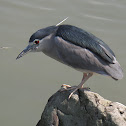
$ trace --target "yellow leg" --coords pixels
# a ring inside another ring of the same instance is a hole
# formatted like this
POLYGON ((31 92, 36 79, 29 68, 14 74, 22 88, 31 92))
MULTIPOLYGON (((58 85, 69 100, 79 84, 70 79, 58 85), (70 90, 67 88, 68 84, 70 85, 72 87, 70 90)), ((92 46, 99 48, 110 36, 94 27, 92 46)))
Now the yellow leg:
POLYGON ((81 82, 75 89, 69 96, 69 100, 70 98, 73 94, 74 93, 78 90, 78 89, 83 88, 83 84, 94 74, 92 73, 90 73, 86 74, 88 73, 83 73, 83 77, 81 82))

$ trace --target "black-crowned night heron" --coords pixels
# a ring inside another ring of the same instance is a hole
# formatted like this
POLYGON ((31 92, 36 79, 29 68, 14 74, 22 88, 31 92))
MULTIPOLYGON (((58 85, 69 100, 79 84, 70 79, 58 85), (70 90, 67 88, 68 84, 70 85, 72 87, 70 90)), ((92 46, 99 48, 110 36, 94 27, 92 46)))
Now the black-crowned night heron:
POLYGON ((75 69, 81 72, 83 72, 83 77, 81 82, 74 90, 70 95, 69 98, 77 89, 82 88, 84 83, 94 74, 92 73, 96 73, 109 76, 116 80, 124 78, 123 77, 123 73, 119 63, 118 62, 115 57, 115 55, 108 45, 106 44, 100 39, 96 37, 92 34, 86 31, 74 26, 68 25, 60 25, 58 26, 51 26, 41 29, 36 32, 30 37, 29 44, 18 56, 17 59, 18 59, 23 56, 29 52, 42 52, 54 59, 75 69))

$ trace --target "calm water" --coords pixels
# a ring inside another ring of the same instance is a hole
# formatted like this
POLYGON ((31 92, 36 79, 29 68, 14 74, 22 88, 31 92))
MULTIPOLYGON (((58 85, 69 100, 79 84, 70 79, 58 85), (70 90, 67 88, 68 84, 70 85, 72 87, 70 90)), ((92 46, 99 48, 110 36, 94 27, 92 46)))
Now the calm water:
MULTIPOLYGON (((115 53, 117 58, 121 65, 123 69, 125 75, 126 61, 126 13, 126 0, 77 0, 55 0, 51 1, 47 0, 35 0, 37 1, 29 0, 0 0, 0 47, 11 47, 7 48, 0 49, 0 116, 0 126, 35 126, 39 119, 46 103, 48 98, 59 89, 62 84, 78 85, 82 77, 82 73, 81 73, 61 64, 54 60, 48 57, 41 53, 31 53, 16 61, 17 55, 27 46, 30 35, 39 29, 51 25, 55 25, 65 18, 69 17, 65 23, 66 24, 71 24, 82 28, 94 34, 100 38, 108 44, 112 49, 115 53)), ((117 101, 122 103, 126 105, 126 85, 125 83, 126 79, 125 77, 121 80, 117 82, 110 78, 98 75, 91 78, 85 85, 90 87, 92 91, 96 92, 108 99, 113 101, 117 101)))

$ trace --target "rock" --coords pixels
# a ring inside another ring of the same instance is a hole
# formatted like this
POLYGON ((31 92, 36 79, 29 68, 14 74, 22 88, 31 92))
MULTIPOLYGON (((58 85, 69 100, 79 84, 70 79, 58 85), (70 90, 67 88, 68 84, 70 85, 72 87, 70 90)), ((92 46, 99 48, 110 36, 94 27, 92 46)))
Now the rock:
POLYGON ((126 106, 125 106, 122 104, 117 102, 113 102, 105 99, 98 94, 84 89, 81 89, 77 91, 72 95, 70 99, 68 99, 68 98, 70 94, 73 90, 66 90, 62 91, 62 89, 58 91, 55 94, 50 97, 46 106, 43 112, 40 120, 36 126, 126 126, 126 106))

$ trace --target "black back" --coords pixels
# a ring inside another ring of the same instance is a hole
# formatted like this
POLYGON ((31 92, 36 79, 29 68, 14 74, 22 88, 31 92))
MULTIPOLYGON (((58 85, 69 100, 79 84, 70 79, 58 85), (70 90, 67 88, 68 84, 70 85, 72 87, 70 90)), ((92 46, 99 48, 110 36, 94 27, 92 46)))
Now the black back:
POLYGON ((113 52, 106 43, 105 43, 100 39, 96 37, 92 34, 74 26, 68 25, 60 25, 57 31, 56 36, 62 37, 65 40, 78 46, 80 46, 84 48, 86 48, 93 52, 93 53, 97 54, 105 60, 111 63, 113 63, 115 55, 113 52))

